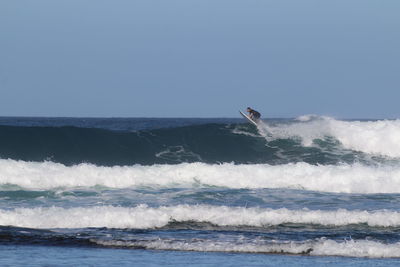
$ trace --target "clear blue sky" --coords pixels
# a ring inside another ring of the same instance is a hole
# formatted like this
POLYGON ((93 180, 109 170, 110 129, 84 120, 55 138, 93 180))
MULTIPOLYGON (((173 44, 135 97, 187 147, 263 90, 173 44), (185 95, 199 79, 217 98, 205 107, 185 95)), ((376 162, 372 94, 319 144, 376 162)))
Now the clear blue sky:
POLYGON ((266 117, 293 117, 311 113, 346 118, 400 118, 400 0, 314 0, 273 0, 114 0, 0 0, 0 116, 112 116, 135 117, 237 117, 239 108, 254 107, 266 117))

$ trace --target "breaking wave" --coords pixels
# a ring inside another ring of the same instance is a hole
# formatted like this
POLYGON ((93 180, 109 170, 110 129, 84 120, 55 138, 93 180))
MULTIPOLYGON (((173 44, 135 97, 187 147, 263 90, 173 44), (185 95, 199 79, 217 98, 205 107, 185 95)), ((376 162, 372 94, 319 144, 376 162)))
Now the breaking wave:
POLYGON ((358 164, 328 165, 313 165, 306 163, 291 163, 282 165, 252 164, 235 165, 231 163, 219 164, 191 163, 183 163, 175 165, 164 165, 142 166, 141 165, 105 167, 88 164, 82 164, 71 166, 50 162, 29 162, 9 160, 0 160, 0 185, 14 185, 26 189, 36 189, 43 190, 48 189, 102 186, 112 188, 165 187, 185 187, 214 186, 238 189, 243 188, 283 188, 342 193, 400 193, 400 167, 388 166, 375 167, 358 164))
POLYGON ((364 240, 357 240, 339 241, 324 239, 311 240, 303 242, 287 241, 288 242, 276 241, 272 241, 266 242, 262 240, 254 240, 247 242, 224 242, 212 240, 205 240, 199 239, 186 241, 176 240, 167 240, 160 239, 156 240, 137 241, 101 240, 91 240, 99 245, 109 247, 117 247, 166 250, 192 251, 207 252, 229 252, 252 253, 294 254, 299 255, 326 256, 361 257, 378 258, 396 258, 400 257, 400 243, 386 244, 379 242, 364 240))
POLYGON ((343 209, 326 211, 322 210, 290 210, 285 208, 277 209, 270 209, 199 205, 185 205, 154 207, 150 207, 146 205, 140 205, 133 208, 108 206, 65 208, 58 207, 42 208, 18 208, 10 210, 0 210, 0 225, 7 226, 48 229, 53 228, 79 228, 96 227, 119 228, 147 229, 164 227, 173 222, 205 222, 220 226, 240 226, 265 227, 289 223, 296 224, 313 224, 331 226, 341 226, 357 224, 365 224, 372 227, 400 227, 400 212, 386 210, 368 211, 351 211, 343 209))
POLYGON ((133 132, 88 128, 66 127, 40 127, 0 126, 0 158, 7 159, 34 161, 42 161, 49 160, 67 165, 73 165, 81 163, 89 163, 106 166, 140 164, 144 165, 163 164, 176 164, 184 162, 199 162, 210 163, 233 162, 237 164, 253 164, 258 163, 281 164, 292 162, 304 162, 315 164, 355 163, 369 156, 396 158, 400 157, 400 120, 360 121, 341 121, 326 117, 304 116, 295 120, 281 120, 261 123, 258 129, 249 124, 205 124, 180 127, 142 130, 133 132))
POLYGON ((316 139, 323 139, 329 136, 334 138, 344 147, 352 150, 392 157, 400 157, 400 120, 355 121, 342 121, 327 117, 322 117, 314 115, 307 115, 297 118, 297 122, 282 124, 281 123, 274 126, 264 124, 259 127, 261 131, 266 131, 272 135, 273 139, 284 139, 291 138, 296 136, 301 138, 303 145, 308 146, 312 145, 316 139))

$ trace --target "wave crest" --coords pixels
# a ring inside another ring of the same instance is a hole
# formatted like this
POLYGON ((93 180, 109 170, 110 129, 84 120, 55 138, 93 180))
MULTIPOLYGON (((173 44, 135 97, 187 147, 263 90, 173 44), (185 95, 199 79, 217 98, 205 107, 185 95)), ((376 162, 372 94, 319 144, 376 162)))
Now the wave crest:
POLYGON ((262 240, 253 240, 250 242, 225 242, 199 239, 186 241, 176 240, 169 240, 160 239, 156 240, 137 241, 103 240, 90 240, 98 245, 109 247, 142 248, 146 249, 167 250, 192 251, 207 252, 229 252, 252 253, 294 254, 299 255, 328 256, 360 257, 379 258, 396 258, 400 257, 400 243, 386 244, 374 241, 363 240, 336 241, 323 239, 300 242, 289 241, 285 242, 281 241, 274 241, 266 242, 262 240))
MULTIPOLYGON (((297 118, 298 122, 272 125, 261 125, 260 132, 262 135, 264 130, 272 134, 273 139, 286 139, 296 137, 300 137, 304 146, 310 146, 314 144, 314 140, 319 139, 323 139, 328 136, 332 137, 339 141, 345 148, 366 153, 392 157, 400 157, 400 120, 357 121, 346 121, 338 120, 328 117, 320 117, 313 115, 307 115, 297 118)), ((264 135, 269 140, 271 140, 271 136, 264 135)))
POLYGON ((106 167, 84 164, 69 166, 51 162, 38 163, 9 160, 0 160, 0 185, 12 184, 27 189, 49 189, 103 186, 111 188, 134 188, 146 186, 155 187, 183 187, 214 186, 238 189, 243 188, 279 188, 300 189, 316 191, 342 193, 400 193, 400 167, 375 167, 358 164, 350 165, 313 165, 305 163, 293 163, 281 165, 255 164, 236 165, 231 163, 220 164, 190 163, 183 163, 175 165, 163 165, 143 166, 139 165, 106 167))
POLYGON ((7 225, 31 228, 79 228, 96 227, 146 229, 163 227, 172 222, 184 222, 188 221, 199 222, 207 222, 219 226, 240 226, 265 227, 287 223, 302 224, 314 224, 332 226, 342 226, 354 224, 366 224, 372 227, 400 227, 400 213, 395 211, 380 210, 376 211, 351 211, 343 209, 330 211, 316 210, 290 210, 285 208, 277 209, 269 209, 200 205, 193 206, 189 205, 165 206, 153 208, 146 205, 141 205, 131 208, 107 206, 69 208, 52 207, 48 208, 17 208, 13 210, 0 210, 0 225, 7 225))

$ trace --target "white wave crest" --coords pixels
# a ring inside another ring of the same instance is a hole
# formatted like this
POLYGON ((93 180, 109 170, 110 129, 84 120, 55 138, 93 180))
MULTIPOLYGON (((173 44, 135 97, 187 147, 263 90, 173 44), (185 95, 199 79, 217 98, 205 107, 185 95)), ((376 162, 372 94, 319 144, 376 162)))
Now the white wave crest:
MULTIPOLYGON (((265 130, 272 134, 274 138, 290 138, 296 136, 302 138, 303 145, 308 146, 312 145, 314 139, 320 139, 326 136, 331 136, 335 138, 346 148, 367 153, 393 157, 400 157, 400 120, 359 121, 342 121, 327 117, 318 117, 310 115, 298 117, 299 122, 290 124, 281 124, 274 126, 261 125, 259 129, 262 136, 265 130)), ((272 137, 266 135, 267 140, 272 137)))
POLYGON ((116 247, 140 247, 148 249, 165 250, 191 251, 208 252, 228 252, 251 253, 268 253, 291 254, 305 254, 317 256, 334 256, 357 257, 382 258, 396 258, 400 257, 400 243, 386 244, 378 242, 366 240, 352 240, 340 242, 332 240, 321 239, 316 241, 311 241, 299 242, 289 241, 285 242, 279 241, 266 242, 258 240, 254 240, 247 242, 224 242, 220 241, 199 239, 186 241, 157 239, 158 240, 135 241, 99 240, 90 240, 98 245, 116 247))
POLYGON ((290 210, 285 208, 277 209, 270 209, 235 207, 202 205, 189 205, 165 206, 153 208, 146 205, 140 205, 135 207, 121 207, 107 206, 64 208, 59 207, 39 208, 18 208, 11 210, 0 210, 0 225, 7 225, 19 227, 38 228, 77 228, 96 227, 145 229, 162 227, 173 221, 182 222, 190 221, 199 222, 206 222, 220 226, 241 226, 262 227, 287 223, 328 225, 329 226, 340 226, 352 224, 365 224, 375 227, 400 227, 400 212, 384 210, 372 211, 351 211, 343 209, 330 211, 316 210, 290 210))
POLYGON ((322 118, 321 116, 313 114, 305 114, 307 115, 302 115, 296 118, 297 121, 300 121, 304 122, 313 120, 322 118))
POLYGON ((186 163, 174 165, 132 166, 126 166, 102 167, 89 164, 82 164, 68 167, 61 164, 50 162, 28 162, 9 160, 0 160, 0 185, 12 184, 28 189, 46 189, 103 186, 111 188, 131 188, 147 186, 158 187, 189 187, 202 185, 232 188, 287 188, 340 193, 400 193, 400 167, 374 167, 357 164, 353 165, 322 165, 318 166, 305 163, 278 165, 274 166, 266 164, 243 165, 225 164, 186 163))

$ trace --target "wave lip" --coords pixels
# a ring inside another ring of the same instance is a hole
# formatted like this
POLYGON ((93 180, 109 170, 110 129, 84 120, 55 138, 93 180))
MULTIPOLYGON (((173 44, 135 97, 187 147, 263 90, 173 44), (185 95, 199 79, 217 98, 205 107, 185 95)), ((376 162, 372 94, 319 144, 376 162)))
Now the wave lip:
POLYGON ((400 212, 383 210, 371 211, 351 211, 343 209, 330 211, 314 210, 290 210, 285 208, 277 209, 244 208, 221 206, 199 205, 195 206, 189 205, 165 206, 153 208, 143 204, 132 208, 107 206, 71 208, 54 207, 48 208, 19 208, 12 210, 0 210, 0 225, 9 226, 44 229, 61 228, 80 228, 95 227, 118 228, 147 229, 164 227, 173 222, 184 222, 188 221, 199 222, 207 222, 219 226, 238 226, 267 227, 286 223, 303 224, 311 224, 331 226, 343 226, 355 224, 366 224, 371 227, 400 227, 400 212))
POLYGON ((350 165, 313 165, 306 163, 293 163, 281 165, 256 164, 236 165, 229 163, 222 164, 188 163, 173 165, 163 165, 143 166, 139 165, 119 167, 104 167, 87 164, 81 164, 67 167, 61 164, 50 162, 39 163, 8 160, 0 160, 0 185, 12 184, 27 189, 46 189, 104 186, 111 188, 131 188, 147 186, 160 187, 173 187, 214 186, 238 189, 243 188, 286 188, 339 193, 400 193, 400 167, 375 167, 358 164, 350 165))
POLYGON ((228 252, 251 253, 295 254, 297 255, 330 256, 359 257, 380 258, 396 258, 400 257, 400 243, 388 244, 366 240, 352 240, 340 242, 332 240, 323 239, 301 242, 288 241, 286 242, 279 241, 271 242, 256 241, 239 243, 208 240, 180 241, 157 239, 159 240, 137 241, 101 240, 92 239, 91 241, 98 245, 109 247, 142 248, 146 249, 167 250, 189 251, 210 252, 228 252))
MULTIPOLYGON (((262 125, 259 133, 263 134, 263 129, 272 134, 273 139, 289 139, 295 137, 300 137, 304 146, 312 146, 315 139, 323 139, 328 136, 333 137, 340 142, 343 147, 356 151, 360 151, 365 153, 393 157, 395 158, 400 157, 400 120, 357 121, 342 121, 327 117, 312 115, 304 115, 296 119, 298 122, 286 124, 279 124, 275 126, 262 125)), ((271 137, 266 136, 268 141, 271 137)))

